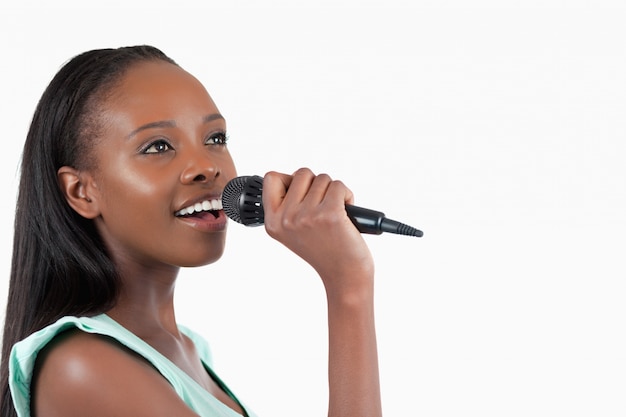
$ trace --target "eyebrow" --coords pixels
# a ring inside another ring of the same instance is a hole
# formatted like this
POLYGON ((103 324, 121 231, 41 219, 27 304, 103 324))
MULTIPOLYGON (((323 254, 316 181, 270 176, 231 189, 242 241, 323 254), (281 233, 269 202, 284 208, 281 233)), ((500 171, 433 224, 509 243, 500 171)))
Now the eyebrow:
MULTIPOLYGON (((171 128, 176 127, 176 122, 173 120, 164 120, 162 121, 157 121, 148 123, 139 127, 131 132, 126 138, 130 138, 134 136, 142 131, 149 129, 160 128, 171 128)), ((220 119, 224 120, 224 117, 218 113, 214 113, 203 117, 203 123, 208 123, 212 121, 220 119)))
POLYGON ((142 131, 149 129, 158 128, 168 128, 175 127, 176 125, 175 121, 171 120, 166 120, 162 121, 151 122, 141 126, 131 132, 127 137, 129 139, 142 131))
POLYGON ((219 113, 216 113, 205 116, 203 119, 203 122, 206 123, 219 119, 225 120, 223 116, 219 113))

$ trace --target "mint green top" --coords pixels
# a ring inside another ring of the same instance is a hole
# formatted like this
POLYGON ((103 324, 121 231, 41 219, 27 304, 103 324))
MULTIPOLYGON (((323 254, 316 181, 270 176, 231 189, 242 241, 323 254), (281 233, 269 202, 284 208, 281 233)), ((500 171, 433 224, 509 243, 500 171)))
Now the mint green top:
MULTIPOLYGON (((19 417, 30 417, 30 389, 36 357, 40 350, 56 336, 62 332, 71 328, 76 328, 88 333, 98 334, 111 337, 148 360, 169 382, 178 394, 190 408, 202 417, 241 417, 240 415, 222 403, 203 388, 172 362, 148 344, 106 315, 102 314, 94 317, 65 317, 53 324, 31 335, 14 346, 10 355, 9 372, 9 383, 14 404, 19 417)), ((211 354, 208 344, 202 337, 185 327, 179 326, 181 331, 193 341, 203 363, 210 374, 225 391, 232 396, 227 388, 211 370, 212 361, 211 354)), ((249 417, 256 417, 248 408, 241 404, 249 417)))

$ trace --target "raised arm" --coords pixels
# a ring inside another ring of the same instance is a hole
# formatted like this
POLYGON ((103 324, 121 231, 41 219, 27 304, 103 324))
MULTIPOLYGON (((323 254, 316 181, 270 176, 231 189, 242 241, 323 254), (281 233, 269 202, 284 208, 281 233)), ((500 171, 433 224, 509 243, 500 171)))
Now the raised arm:
POLYGON ((314 175, 309 169, 300 169, 292 176, 271 172, 265 175, 264 182, 263 202, 265 210, 265 226, 268 233, 310 264, 318 273, 322 280, 326 291, 328 308, 329 344, 329 417, 378 417, 382 415, 380 394, 373 300, 374 292, 374 264, 370 253, 362 237, 346 215, 345 204, 352 204, 353 195, 340 181, 333 181, 326 175, 314 175))

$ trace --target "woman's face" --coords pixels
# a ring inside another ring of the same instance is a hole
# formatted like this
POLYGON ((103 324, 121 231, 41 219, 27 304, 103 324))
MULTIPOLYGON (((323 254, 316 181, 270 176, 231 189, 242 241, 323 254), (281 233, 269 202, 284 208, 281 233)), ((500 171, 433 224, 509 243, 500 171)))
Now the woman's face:
POLYGON ((133 65, 105 102, 102 117, 104 128, 93 149, 96 163, 93 177, 99 211, 99 215, 95 219, 98 229, 114 258, 117 262, 138 264, 142 266, 200 266, 216 261, 223 254, 227 219, 221 209, 221 194, 227 182, 236 175, 235 167, 225 144, 226 125, 216 106, 202 85, 192 76, 177 66, 163 62, 146 62, 133 65), (188 207, 196 207, 193 213, 189 214, 188 207))

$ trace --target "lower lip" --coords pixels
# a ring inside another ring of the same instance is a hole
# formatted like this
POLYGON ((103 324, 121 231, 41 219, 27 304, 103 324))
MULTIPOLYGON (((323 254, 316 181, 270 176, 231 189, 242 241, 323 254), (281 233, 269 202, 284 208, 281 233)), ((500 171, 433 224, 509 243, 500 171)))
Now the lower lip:
POLYGON ((227 222, 227 218, 224 212, 221 210, 219 210, 217 219, 212 213, 206 213, 199 217, 176 217, 181 221, 189 225, 197 230, 204 232, 220 232, 226 229, 227 222))

